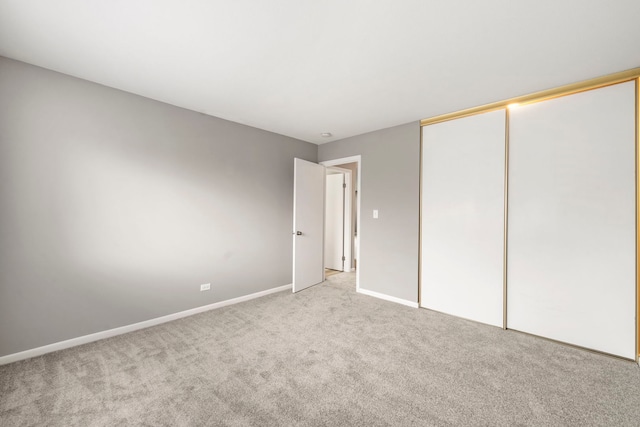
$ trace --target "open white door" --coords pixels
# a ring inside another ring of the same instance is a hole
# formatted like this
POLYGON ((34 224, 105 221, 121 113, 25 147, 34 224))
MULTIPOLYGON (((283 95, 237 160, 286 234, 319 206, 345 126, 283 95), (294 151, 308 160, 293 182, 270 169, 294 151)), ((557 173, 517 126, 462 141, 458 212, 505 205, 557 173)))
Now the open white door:
POLYGON ((323 258, 324 240, 324 211, 325 167, 302 159, 294 158, 294 202, 293 225, 293 292, 297 292, 324 281, 324 262, 323 258))

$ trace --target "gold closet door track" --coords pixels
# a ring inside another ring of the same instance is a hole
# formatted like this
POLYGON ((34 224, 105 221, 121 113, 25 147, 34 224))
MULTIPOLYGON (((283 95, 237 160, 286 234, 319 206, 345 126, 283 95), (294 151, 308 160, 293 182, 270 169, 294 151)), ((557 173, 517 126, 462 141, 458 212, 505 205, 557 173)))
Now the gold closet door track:
POLYGON ((640 77, 640 68, 632 69, 580 82, 562 86, 512 98, 505 100, 453 112, 444 114, 421 120, 421 126, 424 126, 477 114, 502 109, 514 104, 523 105, 542 101, 564 96, 603 87, 633 80, 640 77))

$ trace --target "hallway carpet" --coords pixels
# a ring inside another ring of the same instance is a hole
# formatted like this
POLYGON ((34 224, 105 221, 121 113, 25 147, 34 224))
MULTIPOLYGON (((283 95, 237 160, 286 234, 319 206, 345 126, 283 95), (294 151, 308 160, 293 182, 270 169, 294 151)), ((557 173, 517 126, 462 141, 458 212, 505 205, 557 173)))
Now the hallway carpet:
POLYGON ((342 271, 325 268, 325 278, 327 278, 336 274, 342 273, 342 271))
POLYGON ((547 426, 638 426, 640 421, 640 369, 637 364, 421 309, 412 308, 355 293, 354 274, 341 273, 314 287, 296 294, 283 292, 116 337, 0 367, 0 426, 410 426, 518 425, 547 426))

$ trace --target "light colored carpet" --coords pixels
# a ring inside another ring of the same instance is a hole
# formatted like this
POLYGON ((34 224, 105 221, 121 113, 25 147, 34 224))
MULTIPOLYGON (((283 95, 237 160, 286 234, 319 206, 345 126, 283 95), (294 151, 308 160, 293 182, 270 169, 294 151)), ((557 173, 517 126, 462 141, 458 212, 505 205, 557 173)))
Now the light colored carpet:
POLYGON ((284 292, 79 347, 0 367, 0 426, 106 426, 135 425, 158 426, 293 426, 377 426, 444 425, 633 426, 640 425, 640 369, 633 363, 421 309, 414 309, 355 293, 353 273, 336 274, 325 283, 294 295, 284 292))

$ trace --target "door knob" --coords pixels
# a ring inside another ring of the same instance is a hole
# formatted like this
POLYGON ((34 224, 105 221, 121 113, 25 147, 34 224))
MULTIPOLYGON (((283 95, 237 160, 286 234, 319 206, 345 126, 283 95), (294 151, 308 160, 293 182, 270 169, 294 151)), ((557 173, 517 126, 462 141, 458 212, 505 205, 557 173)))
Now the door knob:
POLYGON ((303 234, 301 231, 296 231, 296 233, 295 234, 299 236, 303 234))

